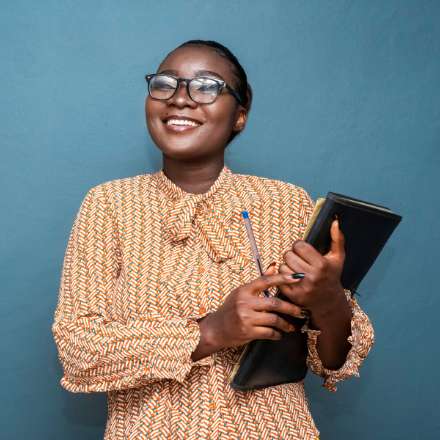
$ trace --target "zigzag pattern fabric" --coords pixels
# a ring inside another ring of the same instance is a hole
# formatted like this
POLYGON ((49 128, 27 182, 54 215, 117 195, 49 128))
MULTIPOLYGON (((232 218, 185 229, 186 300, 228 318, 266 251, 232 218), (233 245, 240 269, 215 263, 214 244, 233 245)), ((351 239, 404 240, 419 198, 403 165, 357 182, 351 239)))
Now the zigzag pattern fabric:
MULTIPOLYGON (((168 179, 163 170, 105 182, 90 189, 85 196, 73 224, 65 253, 58 299, 52 330, 63 370, 61 386, 72 392, 108 392, 108 418, 104 434, 105 440, 140 439, 319 439, 319 432, 312 418, 302 382, 289 384, 248 392, 232 390, 227 379, 243 347, 226 349, 195 362, 190 358, 201 337, 197 319, 217 309, 231 290, 258 277, 241 215, 242 209, 249 212, 264 267, 274 260, 281 265, 284 252, 302 235, 313 209, 313 202, 305 190, 292 184, 273 179, 235 173, 225 165, 212 187, 204 194, 188 194, 168 179)), ((323 368, 316 347, 319 331, 307 329, 309 350, 308 364, 312 371, 324 378, 324 387, 336 392, 335 382, 359 375, 358 370, 373 344, 374 336, 370 319, 347 292, 347 298, 353 310, 350 340, 351 348, 344 365, 338 371, 323 368)))

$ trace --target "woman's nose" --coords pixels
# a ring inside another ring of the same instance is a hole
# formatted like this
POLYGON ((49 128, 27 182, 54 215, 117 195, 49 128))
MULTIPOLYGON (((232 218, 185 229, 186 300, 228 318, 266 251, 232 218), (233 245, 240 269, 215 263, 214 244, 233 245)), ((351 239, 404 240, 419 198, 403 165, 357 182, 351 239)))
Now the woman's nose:
POLYGON ((181 81, 178 85, 178 87, 174 95, 169 99, 168 103, 176 105, 178 107, 184 107, 186 106, 195 107, 198 105, 191 98, 188 93, 187 87, 187 83, 185 81, 181 81))

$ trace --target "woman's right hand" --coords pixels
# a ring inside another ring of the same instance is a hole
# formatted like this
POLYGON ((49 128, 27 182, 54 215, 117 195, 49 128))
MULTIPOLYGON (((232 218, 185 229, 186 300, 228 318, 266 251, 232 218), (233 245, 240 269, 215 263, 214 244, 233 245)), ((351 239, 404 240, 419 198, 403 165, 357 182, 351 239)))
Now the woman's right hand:
POLYGON ((288 332, 296 330, 293 326, 274 312, 295 316, 301 315, 301 308, 291 303, 275 297, 263 297, 259 294, 267 288, 284 284, 293 284, 301 281, 291 278, 289 274, 273 273, 273 269, 268 269, 263 276, 257 278, 246 284, 240 286, 232 291, 218 310, 206 316, 199 324, 203 338, 212 349, 208 351, 214 352, 224 348, 243 345, 255 339, 262 339, 277 340, 281 338, 281 332, 288 332))

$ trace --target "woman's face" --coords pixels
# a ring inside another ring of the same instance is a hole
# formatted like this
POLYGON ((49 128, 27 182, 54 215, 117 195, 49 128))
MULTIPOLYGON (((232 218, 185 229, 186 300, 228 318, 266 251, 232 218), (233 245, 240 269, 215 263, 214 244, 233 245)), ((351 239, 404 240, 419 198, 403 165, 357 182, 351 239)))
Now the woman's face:
MULTIPOLYGON (((153 140, 160 150, 168 157, 180 160, 194 160, 217 156, 222 153, 233 131, 238 131, 244 128, 246 113, 233 96, 224 90, 212 104, 199 104, 195 102, 187 95, 186 83, 182 83, 172 98, 163 101, 155 100, 147 96, 145 106, 147 126, 153 140), (169 123, 177 119, 188 119, 196 123, 196 126, 187 126, 169 123)), ((176 50, 169 54, 159 67, 157 73, 169 73, 177 77, 192 78, 202 75, 221 79, 235 89, 237 80, 234 74, 230 62, 210 48, 201 46, 188 46, 176 50)))

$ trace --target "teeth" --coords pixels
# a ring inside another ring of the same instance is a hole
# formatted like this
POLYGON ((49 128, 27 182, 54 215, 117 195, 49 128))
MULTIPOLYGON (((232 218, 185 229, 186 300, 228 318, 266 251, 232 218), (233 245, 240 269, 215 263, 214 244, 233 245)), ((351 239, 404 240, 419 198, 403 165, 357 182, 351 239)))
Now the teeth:
POLYGON ((168 125, 173 125, 188 126, 192 126, 196 127, 200 125, 200 124, 190 120, 178 119, 170 119, 165 123, 168 125))

